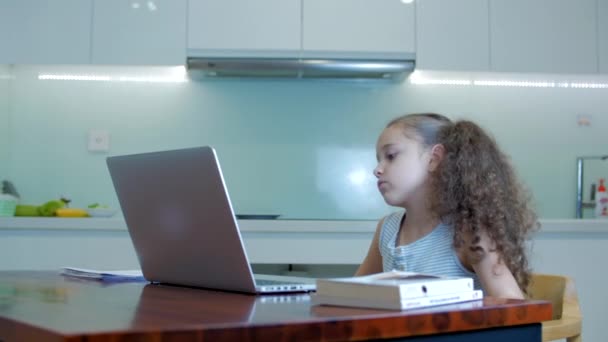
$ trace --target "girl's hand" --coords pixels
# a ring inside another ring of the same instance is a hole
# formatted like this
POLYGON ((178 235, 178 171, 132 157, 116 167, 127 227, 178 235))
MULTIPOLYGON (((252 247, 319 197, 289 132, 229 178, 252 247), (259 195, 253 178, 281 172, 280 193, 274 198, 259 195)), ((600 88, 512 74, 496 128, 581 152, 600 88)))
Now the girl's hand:
POLYGON ((464 264, 473 270, 478 276, 486 295, 494 297, 524 299, 524 295, 512 273, 507 266, 501 259, 499 252, 496 251, 495 244, 485 232, 481 232, 477 237, 472 237, 466 238, 459 254, 460 254, 464 264))

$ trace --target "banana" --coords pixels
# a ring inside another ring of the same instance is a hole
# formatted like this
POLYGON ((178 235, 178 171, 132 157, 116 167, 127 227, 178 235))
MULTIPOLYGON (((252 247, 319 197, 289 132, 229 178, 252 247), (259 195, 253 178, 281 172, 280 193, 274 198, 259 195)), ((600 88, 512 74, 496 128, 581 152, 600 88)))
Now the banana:
POLYGON ((17 205, 16 207, 15 216, 39 216, 39 207, 35 205, 17 205))
POLYGON ((83 209, 73 208, 60 208, 55 211, 56 216, 59 217, 87 217, 88 215, 87 211, 83 209))

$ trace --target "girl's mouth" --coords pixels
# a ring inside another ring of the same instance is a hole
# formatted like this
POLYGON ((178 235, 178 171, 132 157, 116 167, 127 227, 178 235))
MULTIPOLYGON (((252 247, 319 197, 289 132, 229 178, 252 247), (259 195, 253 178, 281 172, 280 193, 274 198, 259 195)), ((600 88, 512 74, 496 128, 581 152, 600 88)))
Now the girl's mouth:
POLYGON ((388 182, 384 181, 378 181, 377 184, 379 190, 382 191, 388 184, 388 182))

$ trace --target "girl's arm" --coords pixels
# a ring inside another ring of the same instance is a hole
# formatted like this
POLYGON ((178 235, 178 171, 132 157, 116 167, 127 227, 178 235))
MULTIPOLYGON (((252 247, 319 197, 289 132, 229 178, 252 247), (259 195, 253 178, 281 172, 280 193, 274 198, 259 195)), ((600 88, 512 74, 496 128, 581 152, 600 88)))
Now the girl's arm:
POLYGON ((367 255, 362 263, 359 267, 354 276, 359 276, 364 275, 378 273, 382 272, 382 259, 379 248, 379 236, 380 232, 384 219, 381 219, 378 224, 372 241, 368 251, 367 255))
POLYGON ((482 256, 467 248, 467 260, 479 279, 486 295, 494 297, 524 299, 524 295, 512 273, 504 262, 499 260, 499 253, 495 251, 494 244, 485 232, 481 232, 479 246, 483 248, 484 252, 482 256))

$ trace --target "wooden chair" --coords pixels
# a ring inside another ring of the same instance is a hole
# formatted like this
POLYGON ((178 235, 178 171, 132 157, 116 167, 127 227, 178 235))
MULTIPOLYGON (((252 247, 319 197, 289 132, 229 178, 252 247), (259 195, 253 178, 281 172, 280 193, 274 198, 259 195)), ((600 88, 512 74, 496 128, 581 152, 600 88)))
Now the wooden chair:
POLYGON ((553 306, 553 320, 542 322, 542 341, 550 341, 564 338, 569 342, 582 342, 582 317, 574 282, 571 278, 559 275, 537 274, 532 274, 531 283, 528 290, 531 299, 538 299, 547 300, 551 302, 553 306))

